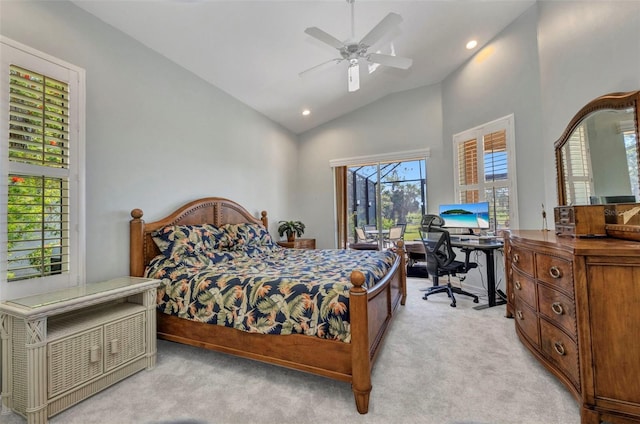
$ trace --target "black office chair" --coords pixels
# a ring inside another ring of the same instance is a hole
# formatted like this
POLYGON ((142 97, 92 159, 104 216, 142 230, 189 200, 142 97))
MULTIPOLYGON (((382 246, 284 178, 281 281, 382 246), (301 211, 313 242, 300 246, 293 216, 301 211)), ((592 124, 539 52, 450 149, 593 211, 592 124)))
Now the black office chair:
POLYGON ((443 228, 444 220, 437 215, 425 215, 422 220, 421 227, 419 231, 424 245, 426 256, 426 265, 428 273, 431 277, 433 282, 433 286, 427 289, 423 299, 427 300, 429 296, 437 293, 446 292, 451 300, 450 307, 456 307, 456 300, 453 293, 469 296, 473 298, 474 303, 479 303, 478 296, 451 285, 450 277, 460 274, 466 273, 471 269, 476 268, 477 264, 469 261, 471 251, 467 249, 462 249, 465 254, 465 262, 455 260, 456 255, 451 245, 450 236, 449 232, 443 228), (439 285, 439 277, 447 276, 448 280, 446 285, 439 285))

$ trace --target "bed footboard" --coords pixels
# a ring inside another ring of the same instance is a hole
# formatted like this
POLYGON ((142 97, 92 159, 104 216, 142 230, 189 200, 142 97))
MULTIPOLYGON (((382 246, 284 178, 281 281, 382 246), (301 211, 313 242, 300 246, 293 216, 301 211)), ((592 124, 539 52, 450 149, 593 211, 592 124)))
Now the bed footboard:
POLYGON ((350 299, 349 304, 350 312, 352 356, 352 387, 358 412, 365 415, 368 411, 369 398, 372 387, 371 380, 371 370, 379 349, 394 313, 399 304, 405 305, 406 299, 406 278, 405 255, 402 242, 399 242, 397 250, 397 258, 391 270, 386 277, 373 287, 368 290, 363 287, 366 278, 360 271, 352 271, 351 280, 353 286, 350 290, 350 299))

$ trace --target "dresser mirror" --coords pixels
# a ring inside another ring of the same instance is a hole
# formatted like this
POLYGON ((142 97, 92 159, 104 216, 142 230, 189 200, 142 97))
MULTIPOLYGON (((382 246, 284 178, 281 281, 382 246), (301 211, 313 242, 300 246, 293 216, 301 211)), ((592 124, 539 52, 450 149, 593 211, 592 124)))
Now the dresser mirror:
POLYGON ((638 105, 640 98, 640 91, 622 93, 613 93, 596 98, 583 107, 572 119, 561 137, 555 144, 558 198, 559 205, 584 205, 640 202, 639 157, 639 140, 638 123, 640 116, 638 105))

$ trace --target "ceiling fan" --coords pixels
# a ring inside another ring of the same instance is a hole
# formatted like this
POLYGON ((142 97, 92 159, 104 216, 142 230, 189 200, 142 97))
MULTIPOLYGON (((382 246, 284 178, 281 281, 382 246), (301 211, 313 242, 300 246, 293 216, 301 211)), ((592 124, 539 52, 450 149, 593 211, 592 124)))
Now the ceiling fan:
POLYGON ((359 81, 359 65, 362 61, 406 70, 411 67, 413 59, 378 53, 369 53, 367 50, 382 38, 396 28, 402 20, 401 16, 395 13, 390 13, 386 16, 360 40, 360 42, 355 41, 354 28, 354 0, 345 0, 351 5, 351 40, 343 42, 324 31, 316 27, 310 27, 305 29, 305 33, 330 46, 338 50, 341 57, 332 59, 301 72, 300 76, 319 67, 332 62, 339 63, 346 60, 349 64, 348 71, 348 89, 350 93, 358 90, 360 86, 359 81))

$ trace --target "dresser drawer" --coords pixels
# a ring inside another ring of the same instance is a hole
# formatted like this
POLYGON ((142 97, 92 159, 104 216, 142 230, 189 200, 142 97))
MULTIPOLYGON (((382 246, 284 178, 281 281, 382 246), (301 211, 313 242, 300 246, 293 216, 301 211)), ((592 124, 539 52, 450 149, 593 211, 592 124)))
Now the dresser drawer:
POLYGON ((572 262, 561 259, 556 257, 543 254, 536 254, 536 275, 539 280, 551 284, 572 298, 574 297, 574 293, 572 267, 572 262))
POLYGON ((534 310, 533 310, 528 306, 516 297, 515 304, 515 312, 514 312, 516 324, 529 340, 532 343, 538 348, 540 344, 538 325, 538 318, 534 310))
POLYGON ((536 296, 536 284, 532 277, 526 275, 514 268, 512 268, 512 272, 513 292, 515 297, 528 304, 533 309, 535 309, 537 305, 536 296))
POLYGON ((517 246, 512 245, 511 250, 511 262, 513 266, 525 273, 532 276, 534 275, 534 259, 533 252, 529 250, 521 248, 517 246))
POLYGON ((577 334, 575 308, 575 304, 573 300, 559 292, 543 285, 538 285, 538 310, 542 315, 546 317, 555 324, 563 329, 575 340, 577 340, 577 334))
POLYGON ((579 368, 577 344, 559 328, 540 318, 541 346, 541 350, 551 361, 557 365, 560 370, 573 382, 577 389, 580 387, 579 380, 579 368))

